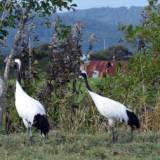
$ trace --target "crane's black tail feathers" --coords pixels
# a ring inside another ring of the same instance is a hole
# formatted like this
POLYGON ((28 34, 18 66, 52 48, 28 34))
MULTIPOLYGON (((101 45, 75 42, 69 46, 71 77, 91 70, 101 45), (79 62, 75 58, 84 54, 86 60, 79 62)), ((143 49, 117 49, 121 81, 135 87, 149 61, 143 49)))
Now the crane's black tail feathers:
POLYGON ((128 118, 128 126, 129 124, 132 129, 138 128, 137 129, 141 128, 140 127, 140 123, 138 117, 135 115, 136 114, 128 110, 126 110, 126 111, 128 118))
POLYGON ((41 131, 41 134, 44 134, 46 136, 48 134, 49 130, 49 123, 47 118, 46 115, 42 115, 38 114, 34 117, 33 126, 35 127, 41 131))

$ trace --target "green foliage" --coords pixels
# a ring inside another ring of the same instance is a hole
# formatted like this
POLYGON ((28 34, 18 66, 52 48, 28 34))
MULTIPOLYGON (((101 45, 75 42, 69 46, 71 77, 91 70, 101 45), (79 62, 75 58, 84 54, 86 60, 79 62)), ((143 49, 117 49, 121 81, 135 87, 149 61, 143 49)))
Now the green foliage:
POLYGON ((101 51, 98 52, 90 55, 90 60, 108 60, 112 59, 113 56, 117 57, 115 58, 119 60, 120 60, 128 58, 128 56, 131 56, 131 52, 127 51, 129 50, 123 46, 119 45, 120 46, 113 46, 108 48, 108 49, 101 51))
POLYGON ((51 47, 50 49, 49 44, 43 44, 33 49, 33 58, 37 60, 38 60, 38 61, 43 59, 43 61, 46 57, 46 60, 49 54, 50 56, 51 52, 51 47))
POLYGON ((136 44, 137 37, 138 38, 142 37, 141 33, 142 29, 142 27, 140 26, 126 25, 120 25, 119 28, 121 30, 125 33, 125 37, 127 41, 131 43, 135 43, 136 44))
MULTIPOLYGON (((154 57, 149 54, 148 55, 136 54, 128 61, 128 65, 124 68, 123 61, 118 62, 117 74, 113 77, 108 76, 104 78, 93 79, 89 79, 89 82, 94 91, 100 94, 118 101, 125 104, 129 108, 136 112, 139 116, 141 120, 147 118, 146 111, 150 112, 154 109, 157 104, 157 98, 154 97, 159 97, 160 81, 160 70, 159 72, 160 64, 160 57, 154 57)), ((46 89, 44 92, 44 97, 39 97, 40 88, 42 87, 46 79, 44 66, 46 65, 47 61, 44 64, 44 59, 41 59, 37 66, 34 66, 38 68, 41 66, 43 69, 39 72, 39 78, 32 81, 32 83, 25 83, 25 91, 35 98, 40 100, 44 105, 47 110, 47 112, 52 129, 53 128, 59 129, 64 132, 75 133, 95 133, 104 132, 106 129, 106 121, 98 112, 92 100, 88 94, 85 88, 82 80, 79 80, 76 85, 78 93, 73 94, 72 87, 72 81, 63 87, 56 88, 56 92, 52 92, 50 97, 46 89)), ((14 104, 14 81, 10 81, 10 92, 7 93, 8 97, 7 105, 12 117, 12 130, 13 132, 18 125, 21 130, 23 125, 21 120, 18 119, 14 104)), ((146 131, 150 129, 150 124, 143 121, 142 126, 142 131, 144 127, 146 131)), ((156 123, 156 120, 153 121, 156 123)))
POLYGON ((10 82, 9 80, 7 84, 8 88, 8 92, 6 94, 7 104, 6 111, 7 111, 11 114, 9 115, 10 121, 10 127, 11 127, 9 132, 13 132, 17 131, 15 132, 22 131, 23 129, 23 127, 21 119, 19 117, 15 108, 14 99, 15 101, 14 96, 15 84, 15 80, 10 80, 10 82))
POLYGON ((65 45, 63 44, 67 43, 67 38, 68 40, 70 33, 71 35, 71 27, 72 26, 63 24, 61 20, 58 20, 55 26, 56 34, 57 34, 56 39, 57 37, 57 43, 59 43, 59 45, 65 45))
POLYGON ((111 80, 107 78, 107 79, 109 86, 107 85, 103 85, 110 87, 105 90, 112 93, 107 95, 112 95, 113 100, 115 98, 119 101, 133 107, 132 109, 135 110, 139 111, 139 113, 142 113, 144 105, 149 106, 150 109, 154 109, 151 107, 155 106, 155 100, 154 98, 158 92, 159 86, 159 78, 160 73, 158 68, 160 67, 159 64, 159 60, 157 57, 156 59, 150 55, 146 56, 143 56, 138 54, 129 60, 128 65, 127 72, 126 70, 123 74, 121 70, 120 70, 115 77, 111 80))
POLYGON ((34 0, 29 0, 31 1, 25 0, 20 1, 14 0, 10 1, 6 0, 2 1, 0 1, 0 11, 1 15, 0 24, 0 40, 2 40, 2 42, 7 35, 8 35, 8 31, 7 28, 15 28, 20 24, 16 22, 18 21, 22 21, 20 20, 25 19, 28 17, 32 18, 31 17, 36 13, 36 14, 41 16, 50 15, 55 12, 56 12, 58 8, 60 10, 65 9, 69 9, 67 10, 74 9, 76 6, 76 4, 72 3, 72 0, 46 0, 48 1, 43 0, 39 2, 40 1, 34 0), (25 14, 25 15, 22 14, 26 13, 25 14))
POLYGON ((134 26, 130 25, 126 26, 124 25, 120 27, 122 31, 124 31, 127 41, 132 43, 134 42, 135 44, 137 40, 142 40, 148 45, 146 45, 152 52, 150 53, 158 54, 160 50, 160 44, 159 46, 160 40, 160 27, 159 29, 160 23, 160 6, 158 1, 156 0, 149 0, 149 5, 147 6, 142 14, 143 22, 142 24, 138 26, 134 26))

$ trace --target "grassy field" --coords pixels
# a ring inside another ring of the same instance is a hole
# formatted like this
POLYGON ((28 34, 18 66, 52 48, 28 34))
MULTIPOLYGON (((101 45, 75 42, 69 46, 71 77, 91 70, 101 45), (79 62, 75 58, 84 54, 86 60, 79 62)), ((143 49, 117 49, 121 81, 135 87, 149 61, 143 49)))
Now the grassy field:
POLYGON ((144 133, 135 132, 134 141, 129 142, 129 137, 124 131, 120 133, 118 138, 118 142, 114 144, 111 143, 110 138, 108 134, 92 135, 84 134, 86 135, 73 135, 63 134, 59 132, 55 132, 51 131, 49 137, 49 139, 45 141, 42 140, 39 134, 34 134, 34 144, 30 147, 26 142, 26 134, 23 133, 11 134, 9 136, 0 134, 0 160, 112 160, 145 160, 160 160, 160 133, 154 133, 150 132, 144 133))

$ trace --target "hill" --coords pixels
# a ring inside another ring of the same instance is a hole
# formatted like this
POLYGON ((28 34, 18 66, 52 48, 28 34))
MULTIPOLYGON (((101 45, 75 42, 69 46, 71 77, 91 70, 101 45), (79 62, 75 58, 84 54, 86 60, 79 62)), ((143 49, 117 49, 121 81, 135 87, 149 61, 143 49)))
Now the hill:
POLYGON ((75 12, 64 13, 59 15, 65 23, 70 24, 74 23, 78 21, 82 22, 84 25, 84 35, 83 33, 84 46, 85 50, 87 47, 87 43, 89 34, 91 33, 95 33, 97 38, 97 42, 95 48, 95 50, 100 50, 104 48, 104 41, 105 39, 106 47, 118 44, 120 39, 124 35, 118 29, 118 25, 121 24, 131 24, 135 25, 141 22, 141 13, 143 9, 144 8, 139 7, 135 7, 127 8, 126 7, 114 8, 104 7, 106 8, 96 8, 85 10, 79 10, 75 12))
MULTIPOLYGON (((53 16, 49 17, 46 18, 51 19, 55 19, 56 16, 58 16, 62 19, 64 23, 68 24, 72 24, 76 22, 81 22, 84 26, 83 39, 82 37, 83 43, 83 50, 87 51, 88 45, 88 37, 90 33, 95 33, 97 38, 97 42, 94 49, 96 50, 100 50, 104 48, 104 42, 105 40, 105 45, 106 47, 118 44, 123 35, 119 30, 118 32, 118 25, 121 24, 131 24, 135 25, 141 22, 141 13, 143 9, 142 7, 137 7, 125 8, 127 7, 113 8, 105 7, 103 8, 96 8, 84 10, 78 10, 74 12, 69 12, 59 13, 53 16)), ((41 24, 45 21, 46 17, 44 18, 36 18, 35 23, 36 21, 37 27, 36 32, 40 39, 39 44, 47 43, 51 40, 52 31, 51 29, 44 26, 41 24)), ((12 44, 13 39, 15 32, 15 30, 10 30, 10 35, 7 41, 8 47, 5 48, 5 52, 8 52, 10 47, 12 44)))

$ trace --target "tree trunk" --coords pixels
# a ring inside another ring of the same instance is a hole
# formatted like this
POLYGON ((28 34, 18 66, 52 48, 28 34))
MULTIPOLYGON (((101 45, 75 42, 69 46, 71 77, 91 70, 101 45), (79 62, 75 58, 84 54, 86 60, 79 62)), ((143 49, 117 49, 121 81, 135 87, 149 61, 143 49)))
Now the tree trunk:
POLYGON ((24 37, 23 38, 23 33, 25 29, 26 24, 28 21, 29 16, 28 13, 30 9, 28 8, 26 11, 22 12, 22 20, 21 18, 20 22, 17 32, 15 36, 13 45, 9 56, 6 63, 4 74, 4 80, 6 81, 8 80, 8 76, 10 71, 10 67, 12 62, 12 58, 13 58, 16 53, 17 55, 18 49, 17 51, 17 46, 19 46, 21 41, 24 37))
POLYGON ((7 15, 7 10, 6 9, 8 1, 6 0, 2 0, 4 1, 4 5, 3 10, 1 14, 0 21, 0 29, 2 27, 2 23, 5 18, 6 13, 7 15))
MULTIPOLYGON (((20 54, 20 52, 17 48, 20 44, 20 43, 23 38, 23 36, 22 38, 25 27, 28 17, 26 16, 25 18, 21 20, 19 27, 15 36, 13 45, 9 55, 6 61, 6 63, 4 73, 4 87, 3 94, 4 96, 2 96, 3 100, 2 99, 4 106, 3 104, 3 108, 1 110, 1 118, 3 114, 3 112, 4 112, 6 108, 5 103, 6 105, 6 98, 5 94, 6 96, 7 90, 7 82, 9 78, 10 68, 13 61, 13 57, 17 54, 20 54)), ((6 128, 7 132, 9 129, 7 126, 6 128)), ((5 118, 8 119, 7 113, 5 118)), ((9 122, 8 124, 5 125, 8 126, 9 126, 9 122)), ((1 120, 2 122, 2 119, 1 120)))
POLYGON ((3 112, 4 108, 4 82, 1 76, 0 77, 0 128, 2 128, 3 112))
POLYGON ((16 53, 16 49, 20 40, 21 40, 21 34, 24 28, 24 25, 22 25, 18 30, 15 36, 15 38, 13 46, 11 50, 10 54, 7 59, 5 68, 4 73, 4 80, 7 81, 8 80, 8 76, 10 71, 10 67, 12 62, 12 59, 16 53))
POLYGON ((8 80, 8 76, 10 71, 10 67, 14 53, 12 53, 14 51, 11 51, 11 53, 8 58, 7 59, 4 72, 4 80, 7 81, 8 80))

